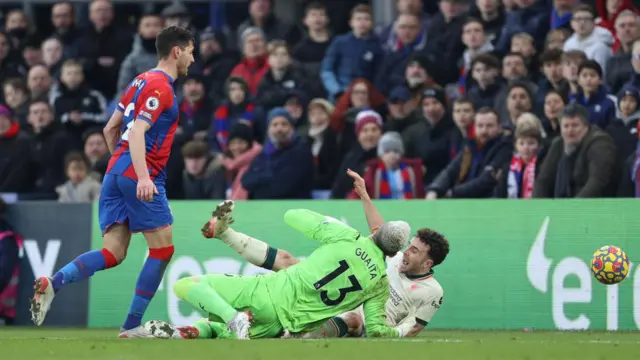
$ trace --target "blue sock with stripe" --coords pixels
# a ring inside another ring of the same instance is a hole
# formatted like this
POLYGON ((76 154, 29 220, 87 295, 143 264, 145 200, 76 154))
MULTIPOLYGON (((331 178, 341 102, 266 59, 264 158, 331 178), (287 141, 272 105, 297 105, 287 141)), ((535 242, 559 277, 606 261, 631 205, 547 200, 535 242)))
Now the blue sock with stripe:
POLYGON ((90 251, 79 256, 55 273, 52 279, 52 285, 55 293, 63 286, 68 284, 85 280, 89 278, 95 274, 95 272, 109 268, 118 264, 115 258, 108 249, 90 251))
POLYGON ((170 247, 150 249, 149 256, 145 262, 138 278, 134 295, 128 314, 122 329, 127 330, 140 326, 142 319, 147 308, 162 280, 166 267, 172 256, 175 248, 171 245, 170 247))

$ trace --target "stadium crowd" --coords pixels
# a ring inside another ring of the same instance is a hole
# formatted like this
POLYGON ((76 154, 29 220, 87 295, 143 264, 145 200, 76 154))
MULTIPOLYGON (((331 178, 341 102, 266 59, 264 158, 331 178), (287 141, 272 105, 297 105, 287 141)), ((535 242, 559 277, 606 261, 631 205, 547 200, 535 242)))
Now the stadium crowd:
POLYGON ((640 14, 630 0, 597 0, 591 4, 577 0, 438 0, 438 12, 427 15, 420 0, 396 0, 397 18, 390 24, 374 27, 371 7, 362 3, 351 10, 348 33, 340 34, 330 31, 331 10, 322 2, 307 2, 300 24, 286 24, 272 13, 272 0, 249 0, 249 18, 234 31, 192 28, 188 9, 179 3, 168 6, 160 14, 142 14, 135 35, 113 23, 114 13, 110 0, 93 0, 89 9, 89 28, 74 26, 74 5, 64 1, 52 6, 53 34, 40 34, 34 23, 20 9, 6 13, 0 39, 0 193, 16 193, 34 198, 56 198, 64 202, 96 201, 109 156, 102 129, 131 79, 156 65, 155 35, 165 26, 179 24, 193 29, 197 44, 196 60, 187 77, 175 83, 180 105, 180 118, 168 167, 167 194, 172 199, 255 199, 356 198, 347 168, 364 175, 370 195, 377 199, 635 197, 636 191, 638 124, 640 117, 640 14))

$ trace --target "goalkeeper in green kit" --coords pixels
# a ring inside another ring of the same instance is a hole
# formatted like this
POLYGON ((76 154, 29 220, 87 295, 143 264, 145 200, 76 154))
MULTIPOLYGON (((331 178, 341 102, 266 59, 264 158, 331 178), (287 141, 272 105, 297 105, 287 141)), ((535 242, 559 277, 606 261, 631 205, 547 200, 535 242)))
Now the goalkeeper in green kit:
MULTIPOLYGON (((398 337, 398 330, 387 325, 385 321, 385 307, 389 294, 389 285, 385 270, 385 256, 393 256, 404 247, 410 235, 409 225, 402 221, 387 222, 374 234, 368 237, 335 219, 304 209, 295 209, 285 212, 284 219, 286 224, 299 231, 307 237, 322 243, 305 261, 275 273, 252 276, 240 276, 216 274, 183 278, 174 285, 174 292, 181 299, 209 314, 208 320, 204 319, 190 327, 178 328, 158 320, 150 321, 144 325, 157 337, 212 338, 275 338, 287 334, 295 334, 315 329, 328 319, 362 305, 367 320, 365 330, 368 337, 398 337)), ((216 237, 228 241, 225 237, 236 237, 236 243, 241 244, 246 235, 228 228, 234 203, 226 200, 216 208, 212 218, 202 231, 206 237, 216 237)), ((275 249, 269 248, 266 254, 266 261, 276 259, 275 249)))

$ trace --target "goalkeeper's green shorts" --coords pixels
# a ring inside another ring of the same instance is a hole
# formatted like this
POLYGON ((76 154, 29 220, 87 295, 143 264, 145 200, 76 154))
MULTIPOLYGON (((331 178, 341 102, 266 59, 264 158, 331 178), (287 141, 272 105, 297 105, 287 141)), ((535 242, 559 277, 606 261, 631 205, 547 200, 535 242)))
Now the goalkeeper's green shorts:
MULTIPOLYGON (((251 312, 253 319, 249 334, 250 338, 269 338, 280 337, 283 333, 283 328, 277 317, 276 311, 267 290, 263 276, 240 276, 213 274, 201 276, 201 281, 210 285, 230 306, 239 311, 247 311, 251 312)), ((214 315, 209 315, 212 320, 217 317, 214 315)))

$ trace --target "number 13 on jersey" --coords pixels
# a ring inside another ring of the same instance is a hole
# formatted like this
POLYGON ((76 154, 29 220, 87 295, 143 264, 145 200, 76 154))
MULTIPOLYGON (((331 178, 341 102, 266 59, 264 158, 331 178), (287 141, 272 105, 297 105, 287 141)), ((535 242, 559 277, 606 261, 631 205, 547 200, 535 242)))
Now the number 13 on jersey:
MULTIPOLYGON (((344 301, 348 293, 364 290, 354 274, 347 276, 352 286, 338 289, 340 295, 335 299, 329 298, 327 290, 321 290, 320 295, 321 301, 328 306, 334 306, 338 305, 344 301)), ((321 279, 314 283, 314 289, 319 290, 350 269, 350 267, 346 260, 341 260, 338 262, 339 266, 337 268, 321 279)))

